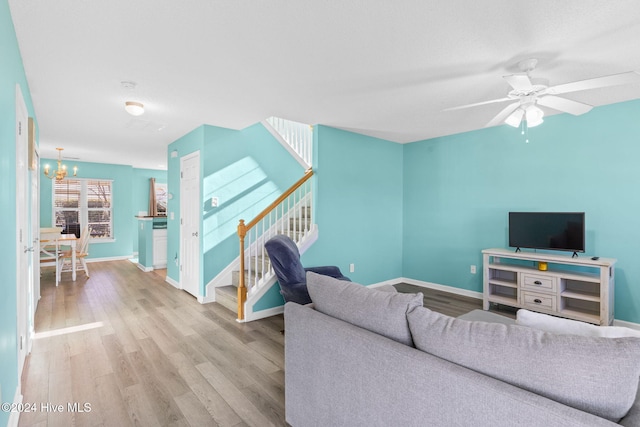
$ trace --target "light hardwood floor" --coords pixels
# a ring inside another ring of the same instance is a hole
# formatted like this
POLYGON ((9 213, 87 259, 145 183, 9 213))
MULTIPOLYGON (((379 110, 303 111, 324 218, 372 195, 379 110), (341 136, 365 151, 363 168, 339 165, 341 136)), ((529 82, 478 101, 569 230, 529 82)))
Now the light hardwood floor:
POLYGON ((127 260, 90 264, 91 279, 86 279, 81 272, 76 283, 66 277, 56 289, 52 271, 43 270, 42 294, 36 314, 35 326, 36 336, 23 378, 24 403, 36 403, 38 411, 21 415, 20 426, 154 426, 159 425, 182 426, 283 426, 284 422, 283 318, 279 316, 245 324, 236 323, 234 313, 215 303, 202 305, 192 296, 167 284, 161 275, 143 272, 127 260), (67 403, 90 404, 90 412, 69 412, 67 403), (41 404, 63 405, 63 412, 42 412, 41 404))
MULTIPOLYGON (((35 404, 37 411, 21 414, 20 426, 216 426, 285 426, 284 413, 284 355, 283 316, 277 316, 245 324, 236 323, 234 313, 215 303, 201 305, 190 295, 167 284, 162 274, 143 272, 127 260, 90 264, 91 279, 86 279, 81 272, 76 283, 65 276, 59 287, 55 287, 53 269, 43 270, 41 299, 35 317, 36 338, 23 375, 24 403, 35 404), (90 405, 90 412, 69 412, 68 404, 90 405), (63 405, 63 412, 52 412, 53 405, 63 405)), ((455 317, 481 306, 481 301, 399 283, 396 288, 403 292, 422 291, 425 295, 425 306, 455 317)))

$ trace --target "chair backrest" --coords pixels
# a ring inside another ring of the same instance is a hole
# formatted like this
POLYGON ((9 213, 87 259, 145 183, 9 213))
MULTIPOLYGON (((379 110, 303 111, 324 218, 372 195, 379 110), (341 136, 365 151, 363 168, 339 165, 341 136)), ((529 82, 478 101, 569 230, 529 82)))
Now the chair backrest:
POLYGON ((281 287, 301 283, 306 283, 306 273, 300 261, 300 255, 297 246, 294 241, 285 235, 276 235, 265 243, 265 248, 268 254, 270 261, 281 287))
POLYGON ((79 253, 83 253, 88 254, 88 248, 91 230, 90 226, 85 226, 82 231, 77 245, 75 250, 79 253))

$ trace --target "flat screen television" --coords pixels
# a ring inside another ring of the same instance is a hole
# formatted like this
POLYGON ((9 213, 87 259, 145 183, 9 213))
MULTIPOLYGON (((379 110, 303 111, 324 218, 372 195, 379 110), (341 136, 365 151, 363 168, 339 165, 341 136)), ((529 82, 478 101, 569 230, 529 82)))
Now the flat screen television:
POLYGON ((585 252, 585 212, 509 212, 509 247, 539 249, 578 252, 585 252))

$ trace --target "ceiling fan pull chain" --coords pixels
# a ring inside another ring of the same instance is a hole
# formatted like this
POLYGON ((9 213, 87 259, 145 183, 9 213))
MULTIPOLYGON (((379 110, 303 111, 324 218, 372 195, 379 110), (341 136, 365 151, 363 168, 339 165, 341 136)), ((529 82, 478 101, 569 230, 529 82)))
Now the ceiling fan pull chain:
POLYGON ((529 143, 528 134, 528 129, 527 122, 526 120, 522 120, 521 123, 521 135, 524 135, 525 139, 525 143, 529 143))

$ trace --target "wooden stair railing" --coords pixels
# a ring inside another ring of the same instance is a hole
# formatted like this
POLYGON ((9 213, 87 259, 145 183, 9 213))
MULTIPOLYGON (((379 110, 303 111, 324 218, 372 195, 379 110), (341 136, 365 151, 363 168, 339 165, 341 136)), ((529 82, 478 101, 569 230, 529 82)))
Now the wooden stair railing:
MULTIPOLYGON (((240 219, 237 231, 239 239, 240 256, 239 281, 237 292, 238 320, 243 321, 245 316, 244 307, 247 297, 248 289, 245 276, 246 264, 245 260, 247 249, 245 239, 249 232, 262 222, 262 231, 261 238, 263 246, 266 234, 277 234, 280 228, 278 224, 285 225, 285 219, 288 223, 286 226, 287 232, 291 233, 289 225, 293 219, 294 227, 298 227, 298 236, 292 237, 294 241, 299 241, 300 235, 308 231, 313 221, 307 216, 303 217, 291 217, 291 210, 308 213, 312 203, 312 194, 309 180, 314 175, 311 168, 305 171, 304 176, 300 179, 253 219, 245 224, 244 220, 240 219), (266 217, 273 216, 275 211, 275 219, 267 225, 263 224, 266 217), (281 209, 279 214, 277 208, 281 209), (288 209, 285 211, 285 204, 288 209)), ((249 242, 249 248, 258 244, 258 237, 256 232, 256 238, 254 242, 249 242)))

